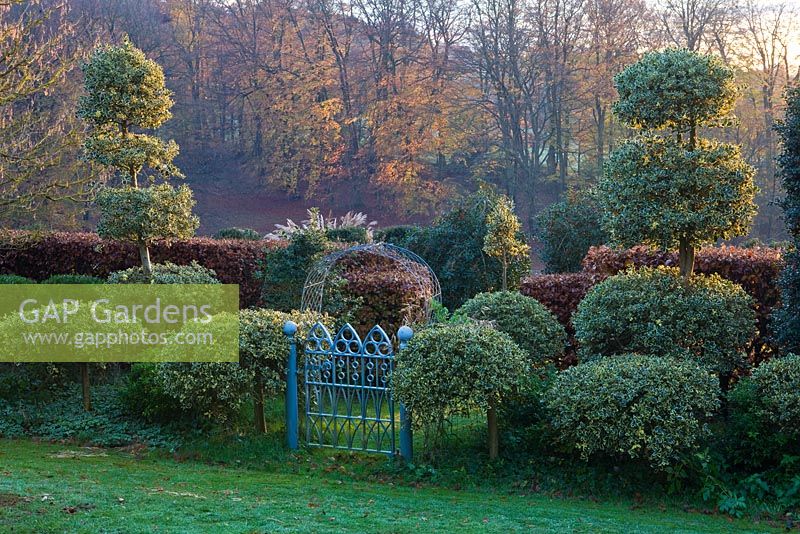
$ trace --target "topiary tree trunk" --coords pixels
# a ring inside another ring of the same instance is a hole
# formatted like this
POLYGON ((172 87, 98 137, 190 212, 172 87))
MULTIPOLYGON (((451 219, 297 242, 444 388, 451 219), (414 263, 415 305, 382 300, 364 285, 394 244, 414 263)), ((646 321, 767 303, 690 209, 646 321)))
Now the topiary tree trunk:
POLYGON ((257 434, 264 434, 266 431, 266 424, 264 414, 264 392, 263 377, 260 370, 256 369, 254 373, 254 387, 253 398, 254 420, 254 429, 257 434))
POLYGON ((502 291, 507 291, 508 289, 507 277, 508 269, 508 255, 504 250, 502 257, 502 291))
POLYGON ((499 449, 499 435, 496 409, 494 400, 491 400, 487 412, 488 436, 489 457, 491 461, 498 457, 499 449))
POLYGON ((149 249, 145 241, 138 241, 137 245, 143 270, 146 275, 152 275, 152 266, 149 249))
POLYGON ((691 277, 694 269, 695 255, 695 248, 686 236, 681 236, 679 240, 679 267, 681 276, 687 279, 691 277))
POLYGON ((90 412, 93 408, 91 399, 89 369, 89 364, 84 362, 79 364, 80 368, 82 388, 82 398, 85 411, 90 412))

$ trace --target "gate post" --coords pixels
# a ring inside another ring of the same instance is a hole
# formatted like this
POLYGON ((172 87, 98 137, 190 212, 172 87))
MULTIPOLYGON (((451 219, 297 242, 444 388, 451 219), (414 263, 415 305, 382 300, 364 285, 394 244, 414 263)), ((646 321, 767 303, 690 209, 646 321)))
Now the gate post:
MULTIPOLYGON (((400 403, 400 454, 407 463, 413 461, 413 435, 411 423, 411 415, 406 409, 403 403, 400 403)), ((399 348, 402 352, 407 346, 408 342, 413 336, 413 330, 407 326, 403 326, 398 330, 399 348)))
POLYGON ((297 355, 295 335, 298 327, 293 321, 286 321, 283 327, 283 332, 287 336, 290 346, 289 358, 287 366, 286 387, 286 415, 287 445, 290 450, 297 450, 299 447, 298 424, 298 398, 297 375, 297 355))

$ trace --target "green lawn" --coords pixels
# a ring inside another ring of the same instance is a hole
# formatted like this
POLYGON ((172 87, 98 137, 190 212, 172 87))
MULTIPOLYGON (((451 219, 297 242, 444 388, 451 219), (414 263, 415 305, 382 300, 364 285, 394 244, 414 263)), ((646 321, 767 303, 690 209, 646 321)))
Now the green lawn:
POLYGON ((754 532, 767 530, 766 525, 686 512, 676 509, 643 509, 624 502, 604 503, 477 490, 459 491, 434 488, 401 487, 383 483, 356 482, 344 475, 308 471, 297 474, 268 472, 243 468, 220 467, 192 461, 181 462, 149 455, 141 457, 118 451, 34 443, 30 441, 0 440, 0 531, 23 532, 476 532, 754 532))

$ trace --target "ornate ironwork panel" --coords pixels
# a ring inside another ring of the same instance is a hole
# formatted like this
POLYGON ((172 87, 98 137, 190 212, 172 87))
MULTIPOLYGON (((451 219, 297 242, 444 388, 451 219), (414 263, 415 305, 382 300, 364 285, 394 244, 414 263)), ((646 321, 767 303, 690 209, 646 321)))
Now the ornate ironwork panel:
POLYGON ((380 326, 374 326, 363 341, 351 325, 345 324, 333 338, 324 325, 317 323, 310 331, 304 347, 305 359, 304 367, 305 425, 306 442, 310 445, 393 454, 396 450, 396 412, 389 385, 394 362, 394 351, 390 339, 380 326))

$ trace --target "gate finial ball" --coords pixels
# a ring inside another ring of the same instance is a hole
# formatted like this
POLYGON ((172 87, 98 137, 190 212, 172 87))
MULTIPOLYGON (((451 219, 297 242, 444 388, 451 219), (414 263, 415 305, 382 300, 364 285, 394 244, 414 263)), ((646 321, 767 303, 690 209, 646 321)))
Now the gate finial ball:
POLYGON ((413 336, 413 330, 408 326, 403 325, 399 330, 397 334, 399 341, 405 343, 409 341, 413 336))
POLYGON ((291 337, 296 333, 298 328, 297 324, 292 321, 286 321, 283 327, 283 331, 286 336, 291 337))

